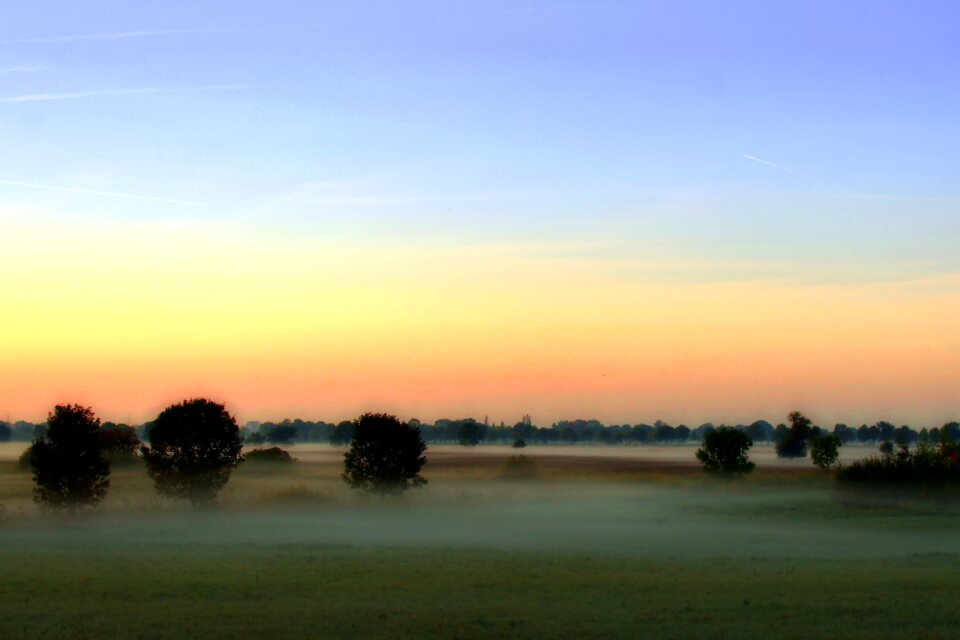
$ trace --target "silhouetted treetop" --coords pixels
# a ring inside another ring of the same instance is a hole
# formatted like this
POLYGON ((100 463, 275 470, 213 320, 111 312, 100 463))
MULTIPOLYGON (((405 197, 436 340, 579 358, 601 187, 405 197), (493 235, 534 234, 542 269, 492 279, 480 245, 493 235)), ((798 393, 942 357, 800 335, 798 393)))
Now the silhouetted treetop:
POLYGON ((352 487, 382 493, 400 493, 410 488, 426 484, 427 480, 419 474, 426 461, 424 454, 426 446, 421 437, 419 430, 391 415, 379 413, 365 413, 353 422, 354 429, 349 451, 344 455, 345 469, 341 478, 352 487))
POLYGON ((31 445, 28 458, 33 471, 35 485, 34 499, 44 507, 72 509, 100 502, 106 495, 109 485, 110 464, 101 454, 100 421, 89 408, 78 405, 57 405, 48 417, 46 434, 31 445))
POLYGON ((227 482, 232 471, 242 460, 242 439, 236 422, 223 405, 204 399, 193 399, 170 406, 159 414, 150 433, 151 447, 141 447, 149 472, 159 493, 171 497, 188 499, 195 504, 212 501, 227 482))

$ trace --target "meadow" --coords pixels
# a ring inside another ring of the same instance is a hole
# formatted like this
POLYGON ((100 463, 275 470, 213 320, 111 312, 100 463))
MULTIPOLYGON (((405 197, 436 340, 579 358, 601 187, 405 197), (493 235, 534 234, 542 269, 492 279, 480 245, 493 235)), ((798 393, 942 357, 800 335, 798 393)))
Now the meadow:
MULTIPOLYGON (((342 449, 313 444, 289 448, 301 462, 291 467, 240 466, 215 511, 200 511, 157 497, 141 468, 115 469, 109 498, 95 511, 68 518, 44 516, 32 504, 30 475, 15 467, 21 444, 0 445, 0 608, 0 638, 172 638, 190 635, 208 638, 544 638, 745 638, 954 638, 960 625, 954 594, 960 583, 960 512, 953 505, 839 493, 831 477, 805 461, 779 462, 765 446, 754 450, 759 469, 744 481, 718 481, 705 477, 693 459, 694 447, 530 447, 520 452, 504 447, 430 447, 425 473, 431 484, 397 499, 363 497, 347 489, 339 479, 342 449), (534 463, 524 480, 509 480, 506 460, 521 453, 534 463)), ((870 448, 848 448, 846 460, 870 453, 870 448)))

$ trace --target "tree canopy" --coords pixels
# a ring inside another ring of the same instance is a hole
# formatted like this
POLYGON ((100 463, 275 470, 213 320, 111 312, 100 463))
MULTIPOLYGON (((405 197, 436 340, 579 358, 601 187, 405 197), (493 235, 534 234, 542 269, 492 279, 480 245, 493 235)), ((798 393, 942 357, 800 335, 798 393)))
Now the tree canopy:
POLYGON ((722 427, 709 432, 705 437, 703 447, 697 451, 696 456, 702 463, 706 471, 715 474, 735 477, 750 473, 756 465, 748 459, 747 452, 753 445, 753 439, 745 432, 731 427, 722 427))
POLYGON ((365 413, 353 422, 353 435, 349 449, 344 457, 345 469, 342 475, 343 480, 352 487, 379 493, 401 493, 410 488, 425 485, 428 481, 419 474, 426 461, 424 454, 426 447, 418 429, 389 414, 377 413, 365 413))
POLYGON ((98 503, 106 496, 109 487, 110 465, 101 453, 100 421, 89 408, 78 405, 57 405, 48 416, 46 434, 32 444, 28 458, 33 471, 35 501, 44 507, 58 509, 73 509, 98 503))
POLYGON ((160 494, 174 498, 187 499, 196 504, 212 502, 227 482, 233 470, 243 459, 241 452, 243 441, 234 417, 228 413, 223 405, 204 399, 192 399, 170 406, 159 414, 150 433, 151 446, 142 448, 148 472, 160 494))
POLYGON ((815 429, 811 421, 798 411, 793 411, 788 416, 790 427, 777 443, 775 448, 779 458, 802 458, 807 456, 807 449, 808 441, 815 429))
POLYGON ((842 444, 840 437, 833 434, 823 434, 812 438, 811 447, 811 457, 814 464, 823 469, 826 469, 836 464, 839 456, 839 448, 842 444))

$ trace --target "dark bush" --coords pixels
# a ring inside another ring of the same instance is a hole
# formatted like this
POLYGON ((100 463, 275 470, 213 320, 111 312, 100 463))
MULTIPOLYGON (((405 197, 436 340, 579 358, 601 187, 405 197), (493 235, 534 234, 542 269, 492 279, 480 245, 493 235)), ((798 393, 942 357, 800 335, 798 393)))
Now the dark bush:
POLYGON ((960 463, 958 463, 958 446, 944 440, 939 445, 927 442, 921 443, 911 450, 906 446, 901 446, 894 452, 888 454, 874 455, 841 467, 837 473, 837 480, 843 483, 865 486, 900 486, 927 489, 953 489, 960 488, 960 463))
POLYGON ((244 460, 247 463, 262 464, 286 464, 295 463, 297 460, 286 451, 278 447, 272 447, 270 448, 253 450, 246 454, 244 460))
POLYGON ((522 438, 516 438, 512 446, 514 448, 525 448, 527 445, 526 441, 522 438))

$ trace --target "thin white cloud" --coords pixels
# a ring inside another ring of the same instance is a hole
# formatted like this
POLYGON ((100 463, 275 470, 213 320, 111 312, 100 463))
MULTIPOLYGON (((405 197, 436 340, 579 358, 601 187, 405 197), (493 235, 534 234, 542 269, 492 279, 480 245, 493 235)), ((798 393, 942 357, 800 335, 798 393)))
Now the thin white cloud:
POLYGON ((215 33, 222 30, 218 28, 198 28, 193 29, 147 30, 141 30, 107 33, 81 34, 70 34, 66 35, 11 39, 0 42, 1 45, 18 44, 29 44, 62 43, 82 41, 117 40, 147 37, 215 33))
POLYGON ((15 67, 0 68, 0 75, 5 74, 23 72, 36 71, 44 68, 40 66, 13 66, 15 67))
POLYGON ((742 154, 742 157, 773 168, 795 175, 802 176, 799 172, 793 170, 785 167, 762 159, 751 155, 746 154, 742 154))
POLYGON ((131 199, 176 204, 195 206, 208 206, 207 203, 200 202, 148 196, 86 189, 63 187, 6 180, 0 180, 0 185, 4 185, 45 190, 92 195, 131 199))
POLYGON ((58 101, 93 97, 108 96, 192 92, 230 91, 250 89, 251 85, 239 84, 241 85, 218 85, 175 87, 148 87, 124 89, 115 89, 77 92, 30 94, 0 98, 0 103, 16 103, 50 101, 58 101))
POLYGON ((397 206, 401 205, 450 202, 481 202, 504 199, 504 194, 449 194, 443 195, 393 196, 351 196, 316 199, 311 204, 335 206, 397 206))

